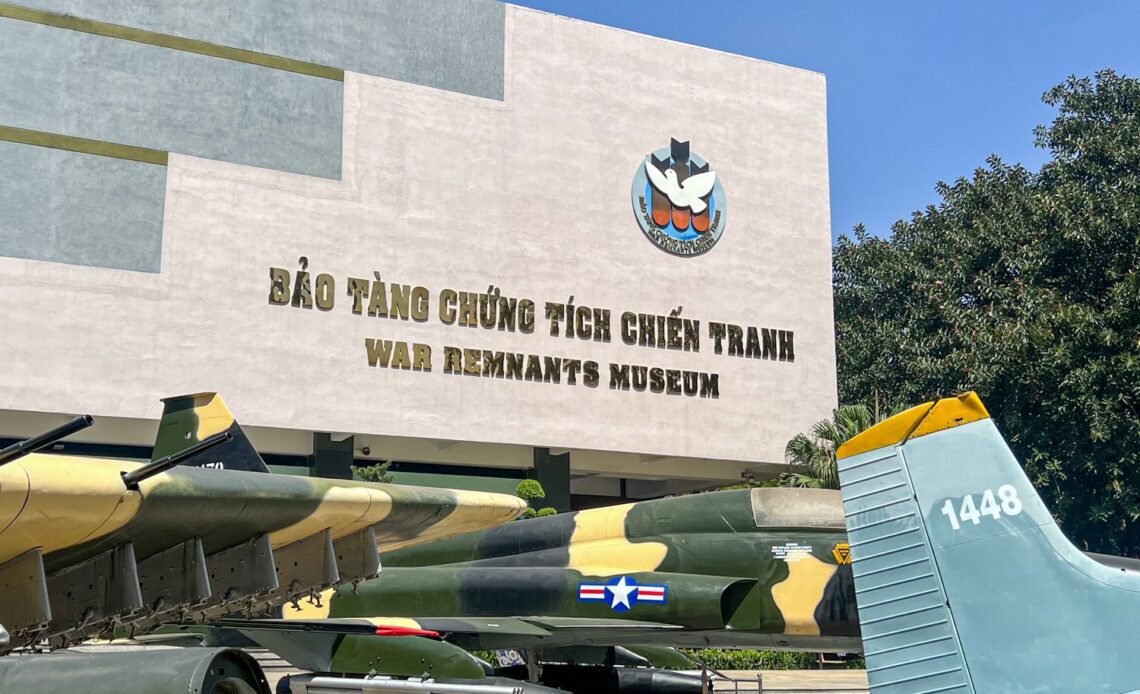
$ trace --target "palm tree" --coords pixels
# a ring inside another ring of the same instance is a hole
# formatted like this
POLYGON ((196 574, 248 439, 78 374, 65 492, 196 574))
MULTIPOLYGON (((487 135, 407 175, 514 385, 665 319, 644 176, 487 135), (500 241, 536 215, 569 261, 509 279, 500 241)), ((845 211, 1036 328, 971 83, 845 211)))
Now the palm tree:
POLYGON ((880 420, 869 408, 862 404, 844 405, 833 411, 833 417, 815 423, 808 434, 798 434, 787 443, 785 457, 790 466, 796 466, 805 472, 785 472, 781 479, 786 486, 831 489, 839 489, 839 480, 835 453, 838 447, 880 420))

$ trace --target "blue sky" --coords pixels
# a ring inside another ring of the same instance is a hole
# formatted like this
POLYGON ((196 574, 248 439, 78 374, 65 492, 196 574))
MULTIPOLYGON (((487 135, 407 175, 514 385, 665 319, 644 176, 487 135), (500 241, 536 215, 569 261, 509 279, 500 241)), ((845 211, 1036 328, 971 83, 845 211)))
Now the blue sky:
POLYGON ((687 0, 517 0, 517 4, 616 27, 823 72, 828 80, 829 144, 833 237, 862 222, 875 234, 886 235, 894 221, 937 201, 935 182, 970 175, 991 153, 1036 169, 1048 155, 1033 146, 1032 128, 1053 118, 1053 111, 1039 101, 1042 93, 1071 74, 1088 75, 1108 66, 1130 76, 1140 76, 1140 1, 1126 0, 906 0, 687 0))

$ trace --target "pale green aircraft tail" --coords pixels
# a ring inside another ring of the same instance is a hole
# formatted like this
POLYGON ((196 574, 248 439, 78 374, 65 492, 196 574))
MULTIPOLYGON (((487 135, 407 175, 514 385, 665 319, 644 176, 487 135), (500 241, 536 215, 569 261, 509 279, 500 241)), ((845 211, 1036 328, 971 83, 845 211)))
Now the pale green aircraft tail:
POLYGON ((838 450, 840 477, 870 689, 875 694, 999 694, 1057 692, 1080 694, 1140 692, 1140 669, 1130 660, 1140 628, 1140 572, 1098 563, 1075 548, 1063 535, 975 394, 968 393, 906 410, 849 441, 838 450))

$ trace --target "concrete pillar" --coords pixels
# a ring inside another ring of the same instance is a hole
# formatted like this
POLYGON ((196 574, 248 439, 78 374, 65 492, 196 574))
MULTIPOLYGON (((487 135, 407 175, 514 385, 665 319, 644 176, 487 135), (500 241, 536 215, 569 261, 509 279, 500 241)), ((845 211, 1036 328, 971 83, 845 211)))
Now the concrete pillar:
POLYGON ((354 436, 349 436, 341 441, 333 441, 330 433, 314 433, 313 444, 313 454, 308 458, 311 476, 338 479, 352 479, 352 465, 354 458, 354 436))
POLYGON ((546 507, 552 507, 560 513, 570 511, 570 453, 552 454, 548 448, 534 448, 532 477, 542 485, 546 495, 543 501, 535 505, 539 508, 546 507))

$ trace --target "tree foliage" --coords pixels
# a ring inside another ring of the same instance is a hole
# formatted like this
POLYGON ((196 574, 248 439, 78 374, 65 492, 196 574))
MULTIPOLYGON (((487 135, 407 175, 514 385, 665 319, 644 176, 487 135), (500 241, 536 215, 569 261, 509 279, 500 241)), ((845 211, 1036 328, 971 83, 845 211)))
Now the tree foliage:
POLYGON ((526 479, 519 482, 516 488, 515 495, 529 503, 534 500, 545 498, 545 492, 540 482, 532 479, 526 479))
POLYGON ((391 464, 391 460, 386 462, 365 466, 355 466, 353 470, 356 478, 363 481, 374 482, 389 483, 393 483, 393 476, 389 471, 391 464))
POLYGON ((841 402, 869 402, 876 393, 889 397, 893 405, 913 404, 966 389, 976 390, 1071 539, 1087 549, 1137 555, 1140 551, 1140 81, 1103 70, 1093 78, 1070 78, 1044 95, 1044 101, 1058 110, 1052 123, 1036 129, 1036 141, 1052 158, 1035 172, 992 157, 970 177, 936 187, 943 201, 895 224, 889 239, 874 238, 861 228, 838 241, 834 255, 834 284, 841 402))
POLYGON ((743 670, 800 670, 815 669, 819 667, 818 654, 807 652, 779 651, 765 651, 750 649, 685 649, 685 652, 708 667, 720 671, 743 670))
POLYGON ((836 449, 849 439, 876 423, 876 418, 869 407, 859 403, 852 405, 844 405, 835 410, 831 419, 822 420, 813 425, 809 433, 798 434, 786 445, 785 460, 802 471, 786 472, 780 479, 785 486, 830 489, 839 489, 839 482, 836 458, 836 449))
POLYGON ((515 495, 528 502, 528 507, 521 518, 527 518, 542 517, 556 514, 557 510, 551 507, 544 507, 536 510, 534 507, 534 501, 545 498, 545 491, 539 481, 531 479, 526 479, 519 482, 516 488, 515 495))

